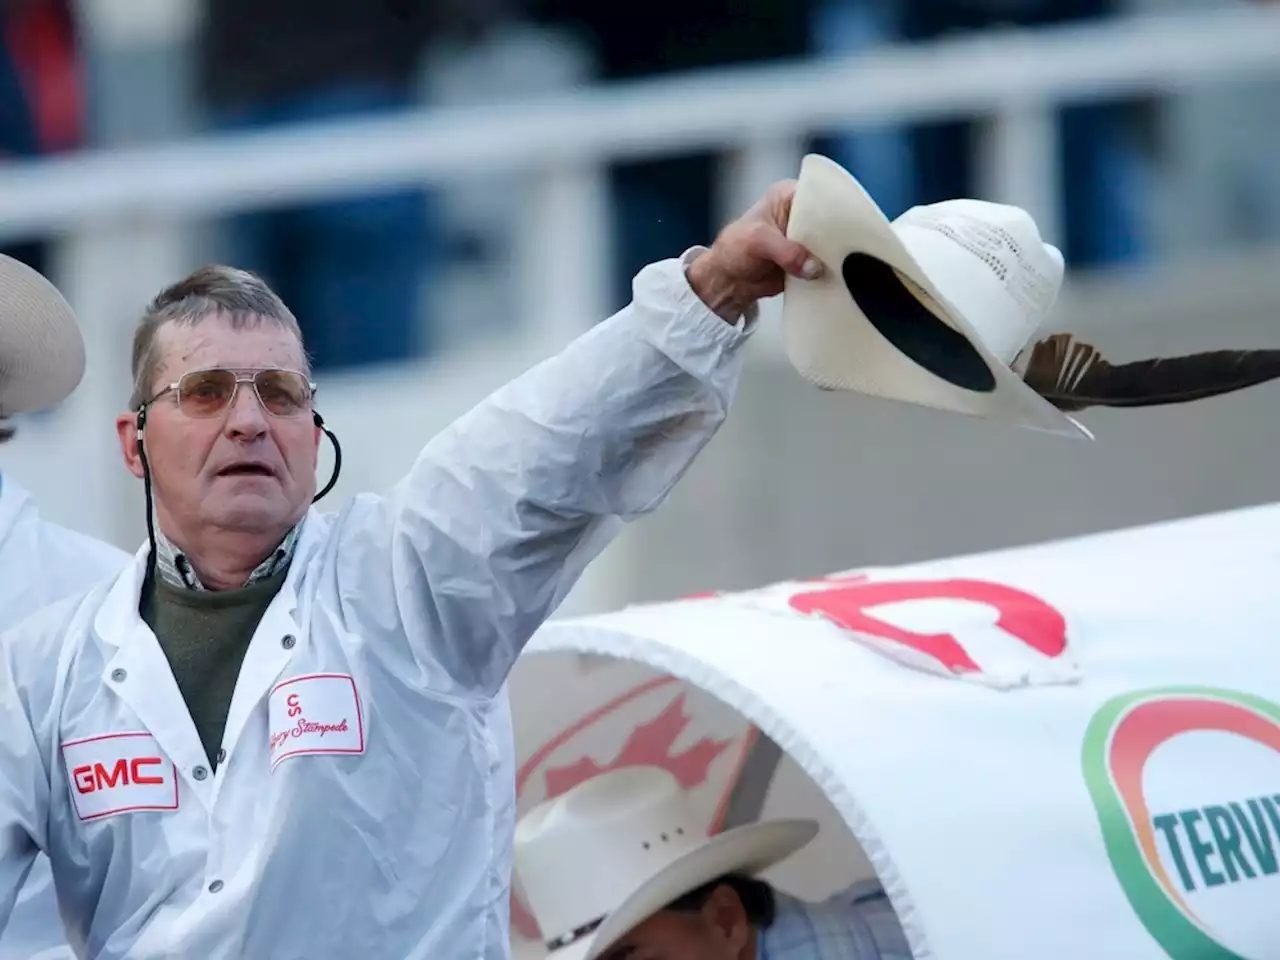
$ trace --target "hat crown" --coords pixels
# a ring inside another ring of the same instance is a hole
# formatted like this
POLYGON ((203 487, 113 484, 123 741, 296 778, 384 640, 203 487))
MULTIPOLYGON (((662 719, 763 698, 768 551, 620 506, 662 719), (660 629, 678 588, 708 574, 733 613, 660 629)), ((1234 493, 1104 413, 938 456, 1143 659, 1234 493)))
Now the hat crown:
POLYGON ((676 777, 661 768, 637 766, 606 772, 534 808, 516 825, 513 858, 517 884, 546 941, 555 940, 612 912, 643 882, 706 840, 706 831, 676 777))
POLYGON ((832 270, 812 282, 788 276, 783 304, 783 334, 789 361, 807 380, 825 389, 847 391, 985 418, 1008 417, 1028 427, 1073 436, 1090 434, 1028 385, 1012 366, 1042 326, 1058 295, 1064 272, 1062 253, 1043 241, 1031 215, 1018 207, 963 198, 912 208, 892 222, 851 174, 827 158, 811 153, 803 161, 788 221, 788 237, 805 246, 832 270))
POLYGON ((1042 240, 1034 219, 1022 208, 979 200, 959 199, 909 209, 894 221, 894 230, 954 310, 964 317, 984 346, 1002 362, 1009 365, 1030 341, 1055 304, 1064 276, 1064 261, 1060 250, 1042 240))
POLYGON ((83 338, 73 311, 58 289, 40 273, 13 257, 0 255, 0 417, 47 409, 61 403, 76 389, 84 374, 86 361, 83 338))

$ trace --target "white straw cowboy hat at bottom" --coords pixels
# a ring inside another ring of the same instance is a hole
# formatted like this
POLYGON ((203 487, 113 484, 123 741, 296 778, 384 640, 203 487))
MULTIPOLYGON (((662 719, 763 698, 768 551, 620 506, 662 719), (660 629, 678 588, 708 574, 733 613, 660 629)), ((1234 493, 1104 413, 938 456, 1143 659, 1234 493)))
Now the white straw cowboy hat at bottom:
POLYGON ((783 331, 788 357, 798 371, 816 385, 982 417, 1002 419, 1054 433, 1090 437, 1090 432, 1066 413, 1094 406, 1131 407, 1185 402, 1242 389, 1280 376, 1280 350, 1218 351, 1112 365, 1095 348, 1063 332, 1033 342, 1057 300, 1065 272, 1062 253, 1042 239, 1031 215, 1017 207, 966 198, 912 208, 891 222, 851 174, 824 156, 804 157, 788 222, 788 237, 804 245, 829 268, 816 281, 787 277, 783 303, 783 331))
POLYGON ((627 767, 598 776, 534 808, 517 825, 514 841, 514 869, 517 886, 540 928, 550 953, 547 960, 594 960, 635 927, 682 896, 726 874, 757 874, 793 854, 817 835, 819 825, 813 820, 776 820, 741 826, 708 838, 678 781, 667 771, 653 767, 627 767))
POLYGON ((79 385, 85 370, 85 350, 80 330, 71 307, 52 283, 32 268, 7 256, 0 255, 0 417, 46 409, 64 401, 79 385))

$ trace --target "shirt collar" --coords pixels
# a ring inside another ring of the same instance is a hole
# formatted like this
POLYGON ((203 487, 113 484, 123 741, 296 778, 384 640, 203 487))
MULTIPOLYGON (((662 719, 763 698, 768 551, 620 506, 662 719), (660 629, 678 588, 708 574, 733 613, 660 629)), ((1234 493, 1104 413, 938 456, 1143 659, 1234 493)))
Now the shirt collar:
MULTIPOLYGON (((172 586, 198 591, 206 591, 195 570, 184 553, 171 543, 157 527, 155 531, 156 541, 156 569, 159 576, 172 586)), ((299 523, 292 528, 282 541, 250 574, 244 585, 248 586, 271 577, 289 563, 294 553, 303 524, 299 523)))

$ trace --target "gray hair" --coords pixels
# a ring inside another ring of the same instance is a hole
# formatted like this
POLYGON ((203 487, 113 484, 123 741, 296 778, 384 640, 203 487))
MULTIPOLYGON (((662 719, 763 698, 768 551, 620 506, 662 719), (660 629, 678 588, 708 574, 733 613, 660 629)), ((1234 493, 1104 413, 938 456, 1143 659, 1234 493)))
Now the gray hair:
MULTIPOLYGON (((281 298, 257 275, 248 271, 221 265, 206 265, 161 291, 151 302, 137 325, 133 339, 131 367, 133 386, 128 409, 136 410, 149 400, 161 358, 157 337, 159 329, 169 323, 192 326, 214 313, 228 317, 234 328, 246 328, 265 322, 274 322, 295 335, 302 346, 303 340, 298 322, 281 298)), ((304 348, 302 352, 303 373, 310 376, 310 365, 304 348)))

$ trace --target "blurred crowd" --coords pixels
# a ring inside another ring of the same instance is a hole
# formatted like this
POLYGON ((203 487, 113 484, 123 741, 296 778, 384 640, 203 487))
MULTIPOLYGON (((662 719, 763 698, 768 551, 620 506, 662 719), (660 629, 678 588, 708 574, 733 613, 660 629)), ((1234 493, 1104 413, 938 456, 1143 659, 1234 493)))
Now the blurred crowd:
MULTIPOLYGON (((482 96, 514 97, 542 87, 621 81, 689 70, 817 57, 849 57, 893 41, 919 42, 1007 25, 1032 27, 1095 20, 1134 12, 1123 0, 661 0, 610 4, 580 0, 127 0, 138 20, 150 9, 187 5, 194 25, 191 48, 155 62, 148 79, 142 59, 91 68, 82 61, 82 32, 112 0, 0 0, 4 42, 0 55, 0 155, 25 158, 120 141, 124 129, 161 137, 197 132, 257 130, 305 121, 383 114, 482 96), (190 103, 177 119, 164 72, 190 71, 190 103), (116 123, 92 122, 95 108, 116 123), (471 57, 471 72, 456 67, 471 57)), ((441 318, 422 323, 423 290, 444 263, 478 253, 445 225, 435 196, 415 190, 356 196, 310 206, 260 212, 223 225, 223 256, 263 273, 299 315, 318 368, 366 364, 430 353, 441 318)), ((1141 204, 1156 149, 1151 120, 1156 104, 1139 102, 1073 106, 1059 111, 1063 240, 1069 263, 1076 268, 1132 263, 1150 254, 1141 204)), ((618 165, 609 173, 616 247, 611 295, 618 306, 629 297, 630 278, 640 266, 714 237, 719 213, 714 204, 715 156, 694 156, 618 165)), ((891 216, 915 204, 975 194, 975 131, 971 122, 827 133, 814 144, 855 172, 891 216)), ((45 249, 34 242, 6 250, 42 269, 45 249)), ((1187 6, 1187 0, 1162 0, 1149 10, 1187 6)), ((1249 206, 1275 204, 1280 187, 1249 206)))

